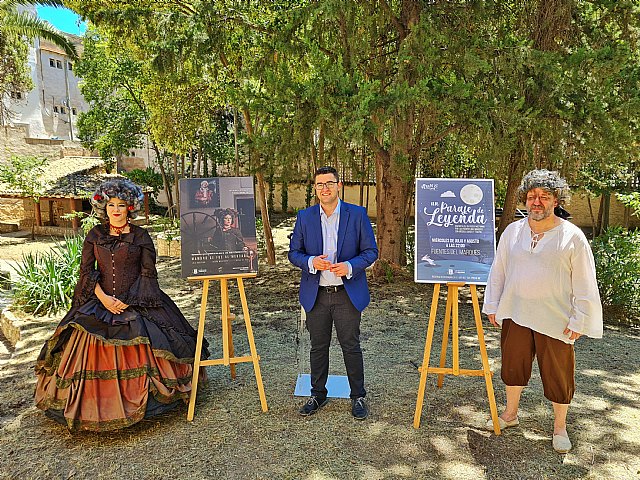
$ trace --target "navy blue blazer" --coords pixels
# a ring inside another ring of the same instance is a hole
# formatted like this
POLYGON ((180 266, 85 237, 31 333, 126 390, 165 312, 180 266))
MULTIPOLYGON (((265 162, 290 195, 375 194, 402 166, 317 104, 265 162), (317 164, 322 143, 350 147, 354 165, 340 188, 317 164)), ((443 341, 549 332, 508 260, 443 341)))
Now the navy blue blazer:
MULTIPOLYGON (((365 271, 378 257, 378 249, 371 224, 364 208, 341 201, 337 245, 337 263, 349 261, 352 267, 352 278, 342 277, 346 292, 354 306, 361 312, 369 304, 370 296, 365 271)), ((309 272, 308 261, 311 256, 323 255, 323 243, 320 212, 320 205, 318 204, 298 212, 296 223, 291 237, 288 257, 291 262, 302 270, 299 296, 301 304, 307 313, 313 308, 317 295, 320 276, 320 271, 313 275, 309 272)))

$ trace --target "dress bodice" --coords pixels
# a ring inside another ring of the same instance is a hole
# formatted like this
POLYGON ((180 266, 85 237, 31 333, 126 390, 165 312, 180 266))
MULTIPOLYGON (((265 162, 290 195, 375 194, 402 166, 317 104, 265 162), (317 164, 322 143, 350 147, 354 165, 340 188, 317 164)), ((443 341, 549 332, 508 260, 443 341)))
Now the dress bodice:
POLYGON ((110 295, 120 296, 128 291, 140 275, 141 269, 141 247, 133 241, 134 233, 130 233, 119 236, 107 235, 94 244, 94 254, 97 261, 98 270, 100 273, 100 284, 104 292, 110 295))

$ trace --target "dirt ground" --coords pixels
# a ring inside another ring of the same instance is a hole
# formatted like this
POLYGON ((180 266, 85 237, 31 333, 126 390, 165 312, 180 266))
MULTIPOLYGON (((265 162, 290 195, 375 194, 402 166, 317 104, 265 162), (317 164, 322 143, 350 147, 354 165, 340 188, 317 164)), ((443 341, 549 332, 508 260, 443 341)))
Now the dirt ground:
MULTIPOLYGON (((361 333, 371 417, 361 423, 351 418, 349 400, 334 399, 316 415, 305 419, 296 412, 303 399, 292 396, 298 374, 308 372, 308 339, 299 332, 300 308, 297 301, 298 273, 286 260, 287 234, 292 227, 289 219, 274 229, 279 261, 276 267, 261 266, 258 278, 245 282, 269 410, 262 414, 251 364, 238 365, 238 377, 232 381, 225 366, 208 367, 209 384, 199 389, 194 422, 186 422, 186 408, 114 433, 72 433, 47 418, 33 406, 33 363, 43 343, 60 317, 30 319, 15 350, 0 357, 0 479, 169 478, 192 479, 292 479, 318 480, 341 479, 640 479, 640 331, 607 327, 603 340, 583 338, 577 342, 577 392, 569 412, 569 432, 575 448, 567 455, 556 454, 551 447, 552 412, 550 403, 544 399, 537 369, 521 400, 520 425, 496 436, 481 429, 490 413, 482 377, 446 377, 443 389, 436 389, 436 376, 429 376, 421 426, 417 431, 412 425, 427 324, 432 288, 428 285, 415 285, 410 277, 396 283, 371 282, 372 302, 363 315, 361 333)), ((160 258, 158 265, 161 284, 195 326, 198 319, 201 286, 181 279, 178 259, 160 258)), ((479 353, 468 292, 461 297, 461 368, 480 368, 479 353)), ((215 285, 210 294, 205 331, 215 356, 221 355, 220 293, 215 285)), ((499 410, 505 404, 504 387, 500 378, 499 331, 486 326, 486 338, 499 410)), ((248 351, 243 322, 240 317, 233 322, 237 355, 248 351)), ((340 349, 333 339, 330 373, 344 375, 340 349)), ((431 365, 437 362, 445 299, 442 295, 431 365)), ((241 313, 236 288, 231 286, 233 312, 241 313)), ((12 256, 15 249, 2 247, 0 257, 12 256)))

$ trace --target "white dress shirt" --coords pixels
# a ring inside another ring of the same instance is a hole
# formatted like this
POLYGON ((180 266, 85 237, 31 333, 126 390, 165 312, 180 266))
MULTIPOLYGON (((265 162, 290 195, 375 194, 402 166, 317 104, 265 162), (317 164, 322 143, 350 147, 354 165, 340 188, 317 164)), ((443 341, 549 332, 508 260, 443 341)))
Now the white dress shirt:
MULTIPOLYGON (((340 218, 340 208, 342 203, 338 198, 338 203, 331 215, 327 216, 322 207, 319 208, 320 212, 321 223, 323 243, 323 254, 327 255, 326 260, 333 264, 337 262, 337 249, 338 233, 340 218)), ((319 286, 334 286, 343 284, 342 278, 327 270, 320 271, 319 286)), ((313 259, 316 257, 310 257, 308 261, 309 271, 312 274, 316 274, 317 272, 313 265, 313 259)), ((352 275, 352 265, 347 261, 349 272, 346 277, 350 279, 352 275)))

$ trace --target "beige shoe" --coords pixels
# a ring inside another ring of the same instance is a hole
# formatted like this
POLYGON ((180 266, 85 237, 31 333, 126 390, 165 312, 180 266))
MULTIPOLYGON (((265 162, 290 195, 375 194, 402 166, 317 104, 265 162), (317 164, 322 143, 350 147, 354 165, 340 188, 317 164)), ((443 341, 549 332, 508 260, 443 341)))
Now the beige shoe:
POLYGON ((572 447, 571 442, 569 438, 561 435, 555 435, 554 433, 553 437, 552 444, 555 451, 559 453, 564 454, 570 451, 572 447))
MULTIPOLYGON (((513 420, 509 421, 506 421, 500 417, 498 417, 498 419, 499 425, 501 430, 503 430, 510 427, 514 427, 519 425, 519 421, 517 417, 513 420)), ((494 431, 494 425, 492 419, 490 419, 486 422, 485 429, 489 431, 494 431)))

